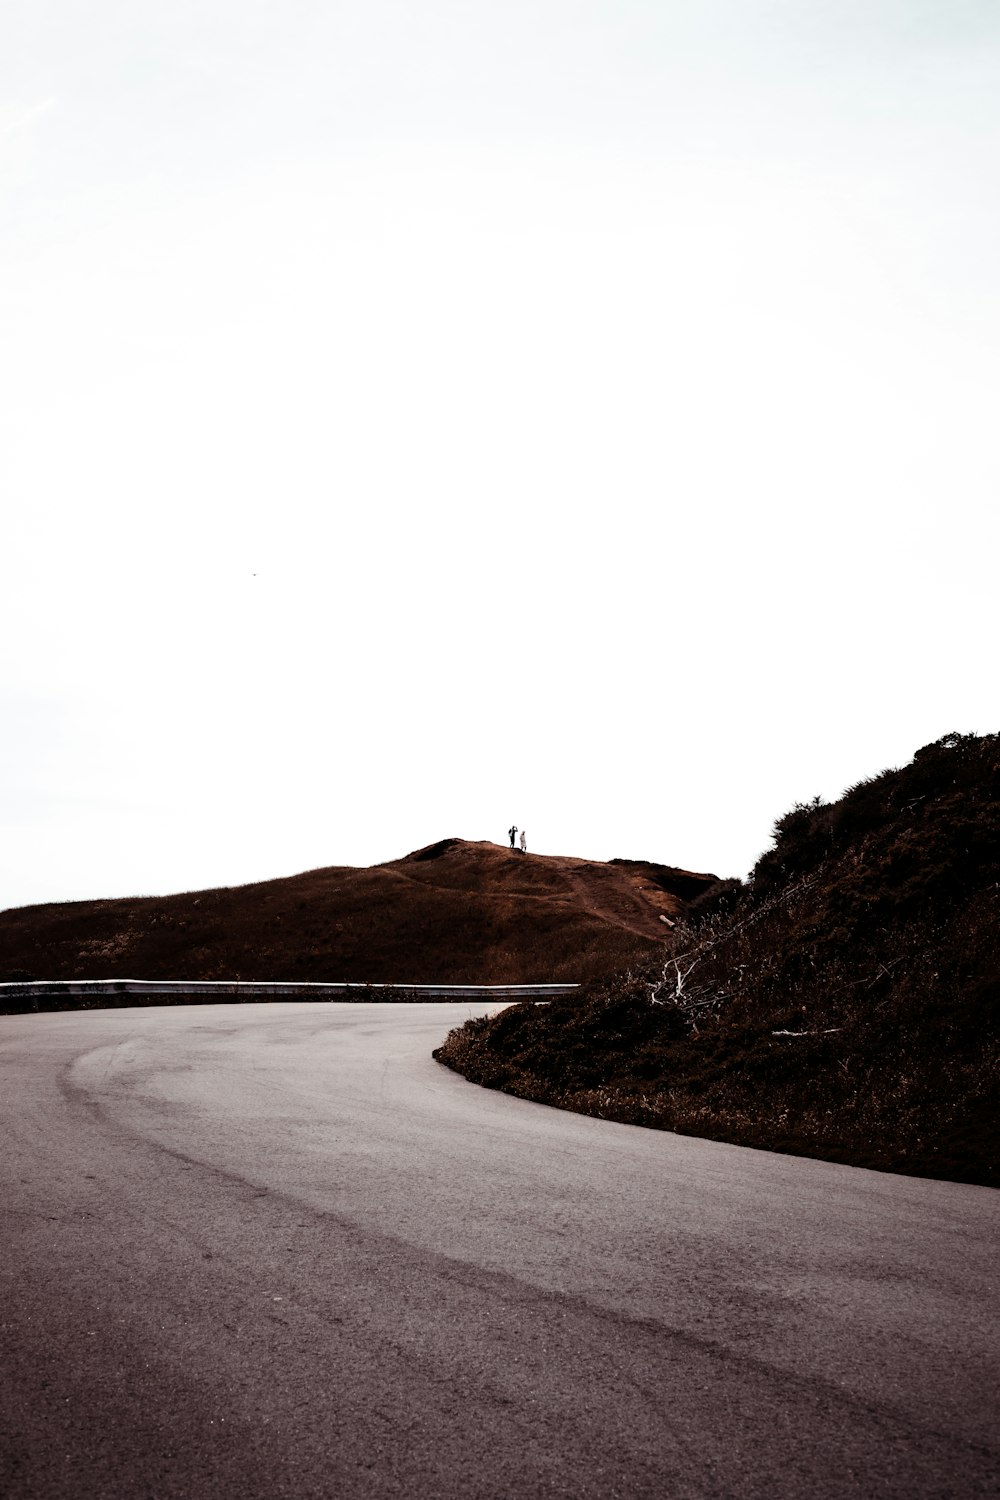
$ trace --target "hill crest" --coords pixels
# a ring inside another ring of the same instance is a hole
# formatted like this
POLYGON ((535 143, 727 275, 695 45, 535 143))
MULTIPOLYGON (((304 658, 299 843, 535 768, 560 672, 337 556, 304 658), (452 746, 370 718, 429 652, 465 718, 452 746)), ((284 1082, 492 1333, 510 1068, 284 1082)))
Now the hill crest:
POLYGON ((127 977, 134 978, 357 980, 374 982, 509 983, 591 979, 655 954, 693 895, 714 888, 716 877, 641 861, 595 861, 569 856, 525 854, 491 842, 448 837, 383 864, 368 867, 332 866, 266 882, 164 896, 49 904, 0 912, 0 980, 127 977))

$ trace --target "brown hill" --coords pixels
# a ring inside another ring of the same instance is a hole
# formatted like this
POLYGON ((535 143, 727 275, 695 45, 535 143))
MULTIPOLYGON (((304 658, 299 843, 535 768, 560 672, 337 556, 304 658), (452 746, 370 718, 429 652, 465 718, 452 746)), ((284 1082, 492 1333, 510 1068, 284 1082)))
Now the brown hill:
POLYGON ((911 763, 860 782, 835 802, 798 804, 775 824, 775 845, 759 858, 748 883, 724 882, 690 906, 658 962, 546 1006, 520 1005, 454 1031, 437 1056, 476 1082, 585 1113, 748 1145, 1000 1187, 1000 735, 949 735, 917 751, 911 763))
POLYGON ((449 838, 389 863, 371 867, 332 867, 259 884, 178 895, 50 904, 0 912, 0 980, 86 978, 275 979, 432 983, 505 983, 584 980, 606 975, 659 951, 670 929, 660 918, 677 919, 688 902, 715 885, 715 877, 637 861, 600 861, 516 853, 496 844, 449 838))

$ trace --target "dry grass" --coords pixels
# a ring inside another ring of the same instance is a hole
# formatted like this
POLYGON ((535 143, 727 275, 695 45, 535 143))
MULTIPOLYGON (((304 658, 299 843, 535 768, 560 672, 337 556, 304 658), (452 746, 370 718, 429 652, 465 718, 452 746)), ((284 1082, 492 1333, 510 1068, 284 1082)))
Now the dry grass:
POLYGON ((714 878, 624 861, 608 863, 520 854, 496 845, 448 839, 388 864, 369 868, 334 867, 257 885, 164 897, 73 903, 14 909, 0 914, 0 980, 89 978, 268 979, 433 983, 521 983, 586 980, 613 972, 661 949, 665 931, 658 914, 681 915, 685 903, 673 889, 707 890, 714 878))

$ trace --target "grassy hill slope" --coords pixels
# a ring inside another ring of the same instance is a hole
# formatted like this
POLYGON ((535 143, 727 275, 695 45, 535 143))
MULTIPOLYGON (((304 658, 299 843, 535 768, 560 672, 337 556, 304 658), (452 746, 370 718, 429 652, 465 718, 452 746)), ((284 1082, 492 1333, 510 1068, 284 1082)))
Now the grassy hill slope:
POLYGON ((578 1111, 722 1140, 887 1169, 1000 1185, 1000 738, 951 735, 919 751, 910 765, 862 782, 838 801, 797 806, 776 824, 774 847, 759 860, 748 883, 726 882, 693 903, 674 935, 667 963, 642 961, 613 981, 593 985, 582 1001, 518 1007, 453 1032, 437 1056, 475 1082, 578 1111))
POLYGON ((178 895, 35 906, 0 912, 0 980, 88 978, 279 979, 391 982, 502 983, 587 980, 659 951, 668 930, 659 917, 680 918, 687 900, 712 887, 715 877, 619 859, 610 863, 517 853, 488 842, 474 843, 452 837, 384 865, 367 868, 335 867, 255 885, 178 895))

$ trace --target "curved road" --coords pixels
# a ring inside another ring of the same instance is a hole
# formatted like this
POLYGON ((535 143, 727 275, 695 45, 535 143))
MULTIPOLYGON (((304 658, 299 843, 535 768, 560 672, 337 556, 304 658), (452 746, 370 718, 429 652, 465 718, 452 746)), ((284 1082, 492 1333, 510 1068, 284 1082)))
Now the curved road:
POLYGON ((0 1018, 0 1205, 0 1490, 8 1500, 30 1497, 219 1497, 643 1497, 979 1497, 1000 1492, 998 1255, 1000 1193, 787 1158, 572 1116, 477 1089, 432 1062, 430 1048, 478 1006, 297 1003, 107 1011, 0 1018))

